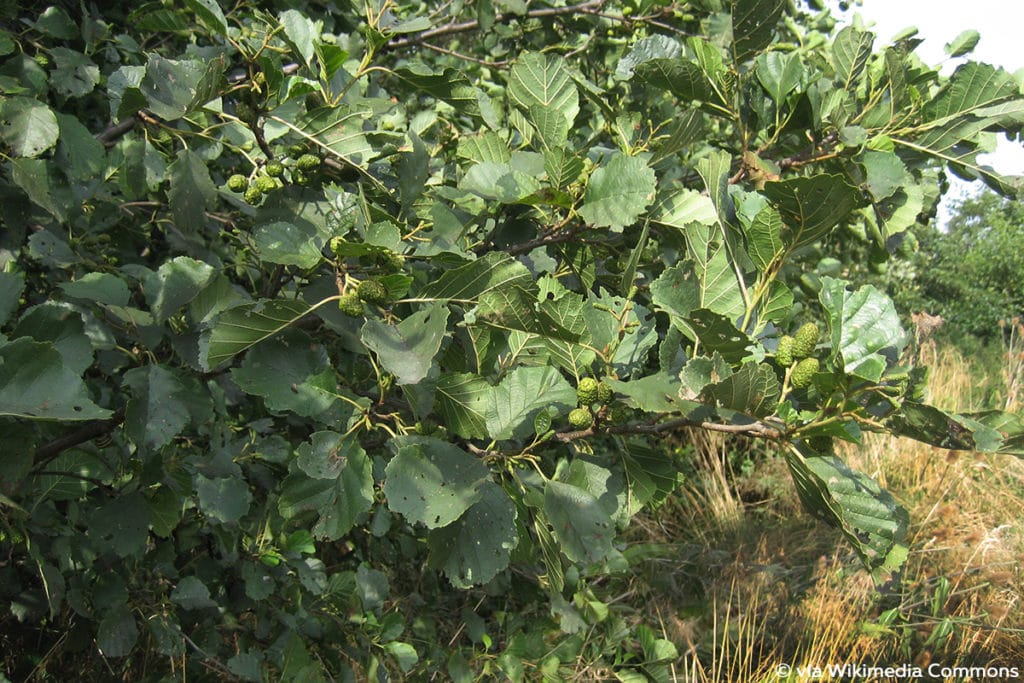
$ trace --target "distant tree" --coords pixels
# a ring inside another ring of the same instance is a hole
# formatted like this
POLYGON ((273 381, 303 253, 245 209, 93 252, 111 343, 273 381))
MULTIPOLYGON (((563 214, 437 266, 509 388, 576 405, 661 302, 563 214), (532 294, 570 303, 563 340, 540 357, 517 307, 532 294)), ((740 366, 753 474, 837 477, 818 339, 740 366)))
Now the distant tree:
POLYGON ((906 306, 941 315, 952 330, 989 340, 999 333, 999 322, 1024 312, 1024 205, 988 191, 959 203, 947 228, 929 227, 919 233, 919 250, 912 260, 916 266, 913 291, 893 293, 895 298, 904 300, 906 306))

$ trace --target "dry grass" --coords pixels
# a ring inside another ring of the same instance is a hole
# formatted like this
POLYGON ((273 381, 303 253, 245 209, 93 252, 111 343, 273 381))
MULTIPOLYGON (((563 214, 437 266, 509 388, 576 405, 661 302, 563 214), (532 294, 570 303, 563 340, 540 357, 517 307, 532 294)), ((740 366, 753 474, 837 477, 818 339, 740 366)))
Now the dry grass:
MULTIPOLYGON (((660 618, 665 633, 683 655, 676 669, 679 681, 777 681, 775 666, 784 662, 795 667, 843 662, 884 665, 940 663, 944 665, 1024 666, 1024 574, 1018 562, 1024 555, 1024 460, 1013 457, 946 451, 903 439, 869 437, 862 446, 844 445, 838 454, 854 467, 877 478, 911 513, 910 554, 901 593, 881 597, 837 533, 801 515, 781 457, 758 469, 757 480, 727 477, 725 452, 729 444, 718 437, 703 435, 697 451, 706 463, 682 494, 641 527, 642 542, 673 540, 676 556, 653 561, 645 588, 633 588, 646 599, 648 619, 660 618), (764 497, 759 487, 774 493, 769 502, 751 506, 750 501, 764 497)), ((939 350, 927 343, 921 350, 922 362, 931 366, 930 402, 947 409, 979 409, 982 391, 975 369, 952 349, 939 350)))

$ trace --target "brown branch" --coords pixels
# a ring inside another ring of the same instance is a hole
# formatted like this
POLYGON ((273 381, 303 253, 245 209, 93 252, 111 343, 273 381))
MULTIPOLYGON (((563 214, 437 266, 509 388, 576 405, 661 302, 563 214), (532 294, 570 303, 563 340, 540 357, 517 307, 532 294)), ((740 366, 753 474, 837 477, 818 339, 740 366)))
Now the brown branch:
MULTIPOLYGON (((563 230, 545 235, 513 246, 507 249, 506 252, 512 255, 518 255, 527 253, 538 247, 554 244, 559 244, 576 238, 580 232, 584 230, 585 226, 563 230)), ((485 241, 472 249, 473 252, 480 255, 496 247, 491 241, 485 241)))
POLYGON ((604 433, 613 434, 638 434, 655 435, 680 429, 696 427, 711 431, 750 436, 775 440, 783 439, 783 432, 765 422, 755 421, 749 423, 727 424, 684 418, 680 418, 655 424, 613 425, 601 430, 596 430, 593 426, 584 430, 579 430, 556 433, 553 437, 564 444, 574 440, 604 433))
POLYGON ((35 452, 33 473, 37 473, 50 462, 60 455, 64 451, 110 433, 123 422, 125 414, 124 408, 119 408, 109 419, 91 422, 75 430, 54 439, 38 447, 35 452))
MULTIPOLYGON (((480 28, 479 19, 461 22, 454 22, 407 37, 393 39, 384 45, 383 50, 393 50, 418 45, 439 37, 444 37, 458 33, 476 30, 480 28)), ((581 13, 592 13, 600 8, 604 4, 604 0, 588 0, 587 2, 559 8, 547 8, 531 10, 522 15, 511 13, 497 14, 494 18, 494 23, 503 23, 517 19, 544 17, 581 13)))
POLYGON ((807 163, 832 157, 834 147, 839 141, 838 133, 832 132, 827 135, 818 143, 812 144, 811 148, 799 153, 783 159, 778 162, 780 172, 793 168, 797 168, 807 163))
POLYGON ((113 145, 122 136, 132 129, 137 122, 136 116, 132 115, 115 124, 112 125, 105 130, 95 136, 99 142, 108 147, 113 145))

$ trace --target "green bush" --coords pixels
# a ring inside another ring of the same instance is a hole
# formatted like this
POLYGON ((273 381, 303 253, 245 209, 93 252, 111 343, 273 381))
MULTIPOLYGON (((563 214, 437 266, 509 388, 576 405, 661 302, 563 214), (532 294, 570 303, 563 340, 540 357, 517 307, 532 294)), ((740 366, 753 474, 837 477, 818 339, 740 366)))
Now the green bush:
POLYGON ((488 3, 329 4, 190 1, 121 9, 66 3, 22 14, 7 3, 0 38, 0 132, 4 229, 0 234, 0 575, 5 665, 13 678, 51 667, 60 680, 97 670, 101 679, 176 676, 294 681, 525 676, 524 669, 558 679, 562 661, 587 654, 611 660, 620 675, 667 680, 676 648, 644 626, 631 628, 594 595, 590 585, 629 564, 617 536, 641 508, 661 504, 677 487, 678 463, 650 445, 695 428, 765 440, 782 451, 804 506, 840 530, 878 582, 895 580, 905 557, 906 513, 873 480, 805 444, 884 430, 944 447, 1019 453, 1024 427, 1012 414, 949 414, 921 402, 921 370, 902 366, 909 340, 891 300, 877 288, 843 280, 821 245, 844 230, 888 240, 935 207, 935 165, 949 162, 1012 195, 1010 183, 977 164, 983 134, 1019 128, 1020 88, 1010 73, 969 61, 948 78, 919 63, 911 41, 873 52, 874 35, 780 0, 662 4, 622 2, 495 8, 488 3), (814 381, 789 392, 790 369, 770 362, 780 331, 811 318, 823 331, 814 381), (569 635, 601 627, 605 643, 594 653, 574 634, 552 651, 520 611, 528 609, 569 635), (469 589, 503 597, 509 608, 486 623, 472 609, 469 589), (597 402, 579 409, 576 387, 598 376, 597 402), (287 159, 280 178, 259 175, 264 160, 287 159), (239 198, 237 175, 256 179, 239 198), (448 651, 463 632, 473 645, 448 651))

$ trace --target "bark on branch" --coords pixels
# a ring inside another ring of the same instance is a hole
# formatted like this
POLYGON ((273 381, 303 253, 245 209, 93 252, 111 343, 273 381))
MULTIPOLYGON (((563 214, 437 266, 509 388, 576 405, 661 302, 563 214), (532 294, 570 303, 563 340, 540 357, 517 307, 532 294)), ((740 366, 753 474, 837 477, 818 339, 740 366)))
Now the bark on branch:
MULTIPOLYGON (((414 46, 433 39, 444 37, 463 32, 478 30, 480 26, 479 19, 461 22, 454 22, 410 36, 392 39, 384 45, 384 50, 391 50, 414 46)), ((545 17, 572 14, 592 14, 598 12, 604 3, 604 0, 590 0, 583 3, 564 7, 536 9, 528 11, 523 15, 511 13, 496 14, 494 18, 494 23, 504 23, 515 19, 545 17)))

